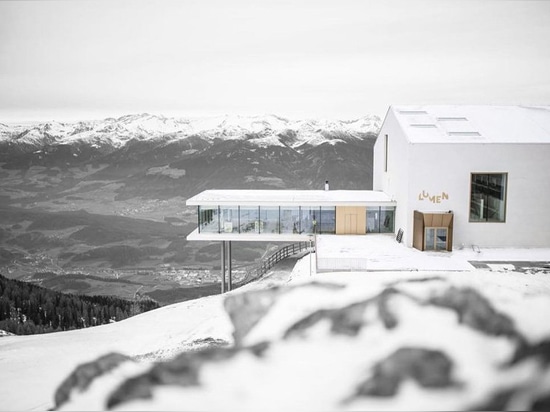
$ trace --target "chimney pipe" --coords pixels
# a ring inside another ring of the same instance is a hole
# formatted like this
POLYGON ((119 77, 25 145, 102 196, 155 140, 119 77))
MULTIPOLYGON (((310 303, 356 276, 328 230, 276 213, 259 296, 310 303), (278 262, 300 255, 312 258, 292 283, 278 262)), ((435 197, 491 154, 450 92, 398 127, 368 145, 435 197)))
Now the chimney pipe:
POLYGON ((323 190, 328 191, 329 189, 329 182, 327 179, 325 182, 325 189, 323 190))

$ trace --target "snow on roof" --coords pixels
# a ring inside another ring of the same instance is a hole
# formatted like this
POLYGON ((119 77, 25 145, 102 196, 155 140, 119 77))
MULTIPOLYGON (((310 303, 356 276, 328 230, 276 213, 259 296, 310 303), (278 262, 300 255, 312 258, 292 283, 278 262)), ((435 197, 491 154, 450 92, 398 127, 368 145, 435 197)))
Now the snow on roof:
POLYGON ((458 105, 443 105, 441 106, 394 106, 390 108, 411 143, 540 143, 550 143, 550 106, 480 106, 458 105))
POLYGON ((251 190, 207 190, 187 200, 186 205, 192 205, 261 206, 315 206, 360 205, 375 204, 381 206, 392 206, 396 204, 388 195, 379 191, 363 190, 251 190))

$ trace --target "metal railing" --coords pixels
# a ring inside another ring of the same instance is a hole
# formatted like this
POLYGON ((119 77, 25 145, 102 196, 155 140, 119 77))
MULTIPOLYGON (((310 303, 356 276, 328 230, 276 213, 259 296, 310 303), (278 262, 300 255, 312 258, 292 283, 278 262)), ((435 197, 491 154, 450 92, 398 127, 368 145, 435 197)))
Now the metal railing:
POLYGON ((315 249, 314 242, 299 242, 284 247, 278 250, 266 258, 262 259, 257 266, 248 271, 242 281, 236 286, 238 287, 243 286, 255 280, 257 280, 264 276, 271 268, 281 261, 289 257, 304 251, 313 252, 315 249))

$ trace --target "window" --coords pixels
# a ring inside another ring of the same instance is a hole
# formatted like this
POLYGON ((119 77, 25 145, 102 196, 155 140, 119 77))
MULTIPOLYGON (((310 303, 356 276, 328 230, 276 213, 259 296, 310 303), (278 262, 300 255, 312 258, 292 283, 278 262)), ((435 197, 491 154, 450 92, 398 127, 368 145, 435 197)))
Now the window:
POLYGON ((367 227, 366 229, 367 233, 394 233, 394 221, 395 207, 367 207, 367 218, 366 216, 367 227))
POLYGON ((320 222, 318 223, 319 229, 319 233, 326 234, 336 234, 336 207, 320 207, 320 222))
POLYGON ((279 234, 279 207, 265 207, 261 206, 260 209, 260 233, 265 234, 279 234))
POLYGON ((311 234, 316 232, 319 216, 319 207, 305 207, 304 206, 300 207, 300 216, 300 233, 304 233, 311 234))
POLYGON ((387 172, 388 170, 388 145, 389 141, 387 133, 385 136, 384 145, 384 171, 387 172))
POLYGON ((448 235, 448 228, 444 227, 425 227, 425 238, 424 250, 434 250, 439 251, 448 249, 447 241, 448 235))
POLYGON ((200 206, 199 209, 199 232, 219 233, 219 210, 217 206, 216 207, 200 206))
POLYGON ((259 212, 259 207, 240 207, 239 212, 239 233, 260 233, 259 212))
POLYGON ((223 233, 237 233, 239 230, 239 207, 230 207, 224 206, 220 208, 220 231, 223 233))
POLYGON ((483 174, 477 173, 471 175, 470 217, 470 222, 505 222, 506 203, 507 173, 493 173, 483 174))
POLYGON ((280 207, 280 233, 291 233, 296 234, 301 233, 300 224, 300 211, 298 207, 280 207))

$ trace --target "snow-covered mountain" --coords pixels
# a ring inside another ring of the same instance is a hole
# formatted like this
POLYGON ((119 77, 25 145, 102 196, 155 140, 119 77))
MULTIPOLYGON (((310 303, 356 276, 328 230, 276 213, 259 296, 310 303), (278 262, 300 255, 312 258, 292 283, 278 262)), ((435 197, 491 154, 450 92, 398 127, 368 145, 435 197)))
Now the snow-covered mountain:
POLYGON ((173 141, 192 136, 198 136, 206 140, 219 139, 233 140, 238 139, 253 140, 258 146, 285 145, 296 147, 304 144, 315 145, 341 138, 350 137, 360 138, 367 134, 376 133, 380 126, 380 118, 376 116, 366 116, 358 119, 345 121, 335 120, 292 120, 273 115, 249 116, 230 115, 188 118, 172 118, 144 113, 100 120, 70 123, 50 122, 33 125, 20 125, 10 126, 0 123, 0 142, 25 145, 36 148, 48 145, 63 145, 77 143, 98 146, 108 145, 120 148, 133 139, 141 141, 153 141, 158 140, 173 141))

